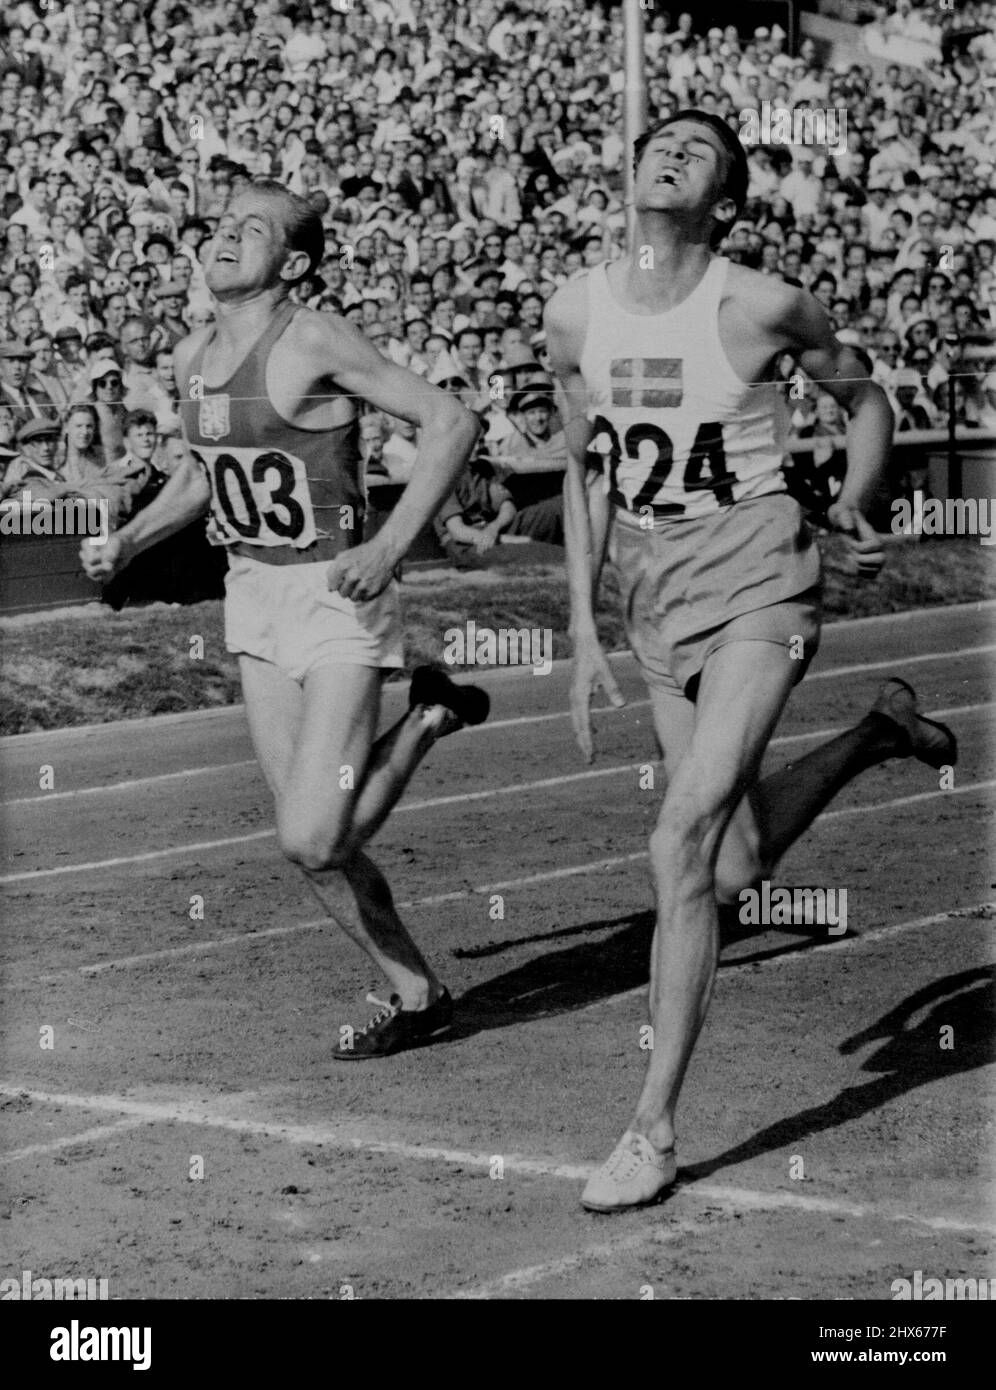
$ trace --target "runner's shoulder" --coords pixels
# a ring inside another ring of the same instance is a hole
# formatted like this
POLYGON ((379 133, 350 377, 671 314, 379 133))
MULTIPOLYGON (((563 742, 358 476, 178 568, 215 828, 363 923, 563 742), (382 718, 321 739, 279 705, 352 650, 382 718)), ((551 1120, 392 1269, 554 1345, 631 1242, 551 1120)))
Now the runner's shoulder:
POLYGON ((292 348, 309 359, 328 368, 330 356, 339 365, 350 359, 354 350, 362 351, 364 356, 376 350, 362 331, 340 315, 327 310, 317 311, 301 305, 291 321, 287 332, 292 348))
POLYGON ((212 333, 214 326, 212 322, 195 329, 175 344, 173 350, 174 371, 178 380, 186 375, 190 365, 198 351, 203 347, 212 333))
POLYGON ((587 327, 588 285, 589 271, 585 270, 573 276, 558 288, 547 302, 544 311, 544 328, 546 332, 566 345, 571 343, 579 352, 587 327))
POLYGON ((727 274, 726 291, 753 324, 769 329, 783 328, 793 320, 810 297, 806 290, 788 284, 775 275, 767 275, 731 261, 727 274))
POLYGON ((579 314, 583 315, 587 303, 589 270, 582 270, 572 276, 557 288, 546 304, 544 316, 551 327, 563 329, 577 323, 579 314))

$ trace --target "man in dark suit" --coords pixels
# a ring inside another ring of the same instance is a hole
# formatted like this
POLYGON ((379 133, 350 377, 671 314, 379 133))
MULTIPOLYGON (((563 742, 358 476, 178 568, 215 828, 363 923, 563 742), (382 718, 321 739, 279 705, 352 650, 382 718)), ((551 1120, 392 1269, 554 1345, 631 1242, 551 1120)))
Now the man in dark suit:
POLYGON ((422 201, 427 198, 431 199, 441 211, 452 212, 452 207, 448 191, 444 182, 440 178, 427 174, 425 158, 420 150, 412 150, 407 158, 404 172, 395 187, 406 206, 413 212, 419 211, 422 201))
POLYGON ((21 78, 22 86, 30 86, 40 91, 44 83, 44 68, 40 55, 25 51, 24 45, 26 36, 23 28, 15 24, 9 31, 7 42, 7 52, 0 65, 0 77, 9 72, 16 72, 21 78))

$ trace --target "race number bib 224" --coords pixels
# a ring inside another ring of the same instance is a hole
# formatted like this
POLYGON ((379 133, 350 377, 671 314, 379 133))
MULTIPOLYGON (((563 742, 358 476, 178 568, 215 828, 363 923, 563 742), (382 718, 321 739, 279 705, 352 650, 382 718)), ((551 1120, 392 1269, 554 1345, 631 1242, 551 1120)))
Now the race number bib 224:
POLYGON ((224 543, 242 541, 261 546, 291 545, 302 549, 317 539, 308 481, 303 460, 278 450, 231 447, 224 450, 192 449, 193 457, 206 469, 211 487, 213 521, 220 540, 224 543))

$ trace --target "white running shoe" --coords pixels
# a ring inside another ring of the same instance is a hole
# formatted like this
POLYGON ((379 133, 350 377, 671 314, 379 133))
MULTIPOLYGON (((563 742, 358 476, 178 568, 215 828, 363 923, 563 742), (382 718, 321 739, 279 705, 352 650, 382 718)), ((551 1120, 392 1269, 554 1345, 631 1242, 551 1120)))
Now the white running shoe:
POLYGON ((676 1160, 673 1148, 662 1153, 655 1149, 646 1137, 632 1131, 626 1131, 607 1161, 591 1176, 582 1195, 582 1206, 591 1211, 609 1213, 655 1203, 676 1180, 676 1160))

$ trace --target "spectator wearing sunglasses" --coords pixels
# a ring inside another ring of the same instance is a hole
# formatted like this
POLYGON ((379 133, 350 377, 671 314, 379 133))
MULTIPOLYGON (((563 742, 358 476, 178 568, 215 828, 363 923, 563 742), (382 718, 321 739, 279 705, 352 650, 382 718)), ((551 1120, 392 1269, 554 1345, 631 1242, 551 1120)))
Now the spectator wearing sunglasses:
POLYGON ((156 282, 156 272, 149 266, 142 264, 136 264, 130 270, 128 274, 129 287, 132 301, 139 313, 145 313, 151 308, 152 302, 151 295, 153 287, 156 282))

